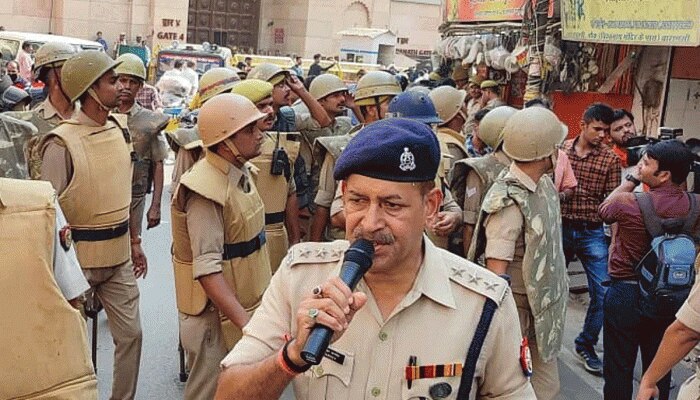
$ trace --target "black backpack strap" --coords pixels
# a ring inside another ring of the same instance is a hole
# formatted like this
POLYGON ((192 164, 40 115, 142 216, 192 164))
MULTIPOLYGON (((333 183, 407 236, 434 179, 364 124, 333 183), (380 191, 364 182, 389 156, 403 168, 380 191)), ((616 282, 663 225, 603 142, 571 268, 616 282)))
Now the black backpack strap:
POLYGON ((700 214, 700 210, 698 207, 697 200, 695 195, 691 193, 687 193, 689 200, 689 211, 683 225, 683 233, 687 234, 694 238, 696 237, 694 230, 698 217, 700 214))
POLYGON ((473 338, 468 351, 466 359, 463 366, 459 389, 457 396, 457 400, 468 400, 472 387, 473 379, 477 362, 495 312, 498 306, 494 300, 487 298, 483 308, 482 313, 473 338))
POLYGON ((661 217, 659 218, 654 207, 649 193, 639 192, 635 192, 634 194, 640 208, 642 217, 647 231, 651 236, 653 238, 664 234, 664 230, 661 217))

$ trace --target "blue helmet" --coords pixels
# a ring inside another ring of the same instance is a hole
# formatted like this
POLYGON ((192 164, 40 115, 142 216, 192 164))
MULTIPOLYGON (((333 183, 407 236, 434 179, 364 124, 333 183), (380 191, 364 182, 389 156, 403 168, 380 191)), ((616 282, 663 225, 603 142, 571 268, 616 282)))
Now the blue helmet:
POLYGON ((408 91, 400 94, 395 97, 390 101, 388 109, 387 118, 406 118, 418 121, 427 124, 440 124, 444 122, 439 118, 435 107, 429 96, 423 93, 415 91, 408 91))

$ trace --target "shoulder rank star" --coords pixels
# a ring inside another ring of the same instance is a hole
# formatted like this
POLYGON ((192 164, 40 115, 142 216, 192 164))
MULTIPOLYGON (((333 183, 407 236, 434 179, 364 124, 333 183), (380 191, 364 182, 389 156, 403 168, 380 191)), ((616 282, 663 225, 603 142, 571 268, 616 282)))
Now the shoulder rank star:
POLYGON ((71 247, 73 243, 71 231, 71 229, 69 225, 65 226, 59 230, 59 236, 61 247, 66 251, 68 251, 71 247))

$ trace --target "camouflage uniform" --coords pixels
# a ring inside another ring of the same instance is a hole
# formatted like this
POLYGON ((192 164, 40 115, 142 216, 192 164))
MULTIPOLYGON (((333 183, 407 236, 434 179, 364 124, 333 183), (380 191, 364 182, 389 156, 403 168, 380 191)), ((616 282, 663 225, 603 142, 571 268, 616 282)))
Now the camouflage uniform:
MULTIPOLYGON (((496 180, 500 173, 508 167, 510 160, 500 151, 482 157, 461 159, 455 163, 453 171, 453 177, 450 188, 458 204, 462 205, 464 222, 470 225, 476 225, 480 210, 471 208, 480 207, 486 194, 496 180), (475 175, 479 183, 478 187, 468 187, 468 183, 471 174, 475 175), (471 200, 471 197, 479 195, 477 197, 471 200)), ((466 258, 474 262, 474 254, 475 250, 474 246, 475 240, 473 239, 471 244, 466 258)))
POLYGON ((534 193, 528 191, 526 187, 508 171, 499 177, 486 195, 482 207, 482 218, 489 214, 493 214, 506 207, 513 204, 517 205, 524 217, 525 229, 525 243, 526 249, 523 261, 523 275, 530 304, 535 318, 537 338, 543 359, 550 360, 556 356, 561 346, 566 308, 566 295, 568 291, 568 280, 562 244, 559 201, 557 193, 548 174, 541 178, 534 193))
POLYGON ((39 179, 41 164, 41 157, 39 153, 38 143, 42 137, 51 131, 63 121, 63 119, 51 103, 48 98, 31 111, 9 112, 5 113, 5 115, 28 122, 36 128, 37 133, 31 137, 27 137, 21 144, 23 148, 19 161, 25 164, 31 179, 39 179))
POLYGON ((131 221, 137 221, 139 235, 141 232, 141 224, 145 208, 145 196, 149 191, 152 181, 152 169, 154 163, 161 162, 167 157, 168 147, 161 132, 168 123, 169 119, 167 115, 150 111, 135 103, 126 114, 128 116, 127 123, 131 136, 134 149, 137 158, 134 164, 132 183, 132 195, 131 212, 138 216, 131 221))
POLYGON ((37 129, 28 122, 9 117, 7 112, 0 115, 0 177, 20 179, 26 179, 29 177, 23 151, 24 144, 37 134, 37 129))

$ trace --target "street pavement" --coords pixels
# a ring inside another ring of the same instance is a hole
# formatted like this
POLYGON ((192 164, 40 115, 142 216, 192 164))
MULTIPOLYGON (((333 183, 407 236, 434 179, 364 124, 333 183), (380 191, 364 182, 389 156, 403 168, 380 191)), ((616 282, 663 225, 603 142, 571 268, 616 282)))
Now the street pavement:
MULTIPOLYGON (((162 218, 161 225, 153 229, 145 231, 143 235, 143 245, 148 258, 149 270, 146 279, 139 280, 141 318, 143 330, 143 346, 137 399, 182 399, 184 384, 179 381, 178 334, 178 319, 175 302, 173 277, 170 256, 171 241, 170 237, 169 186, 165 187, 162 203, 162 218)), ((581 328, 585 315, 587 294, 570 294, 563 350, 558 358, 562 389, 559 399, 566 400, 587 400, 602 399, 603 379, 585 372, 573 349, 573 341, 581 328)), ((104 312, 101 312, 98 319, 97 359, 100 400, 107 400, 111 391, 113 354, 114 348, 104 312)), ((674 368, 674 379, 677 384, 671 398, 676 399, 678 387, 693 372, 687 362, 674 368)), ((282 397, 283 400, 294 400, 293 394, 289 388, 282 397)), ((635 387, 640 377, 641 366, 637 365, 635 387)), ((166 181, 169 181, 171 168, 166 168, 166 181)), ((599 353, 602 357, 602 342, 599 346, 599 353)), ((92 321, 88 320, 89 333, 92 321)), ((580 265, 572 265, 572 268, 580 268, 580 265)), ((147 205, 151 205, 149 196, 147 205)))

